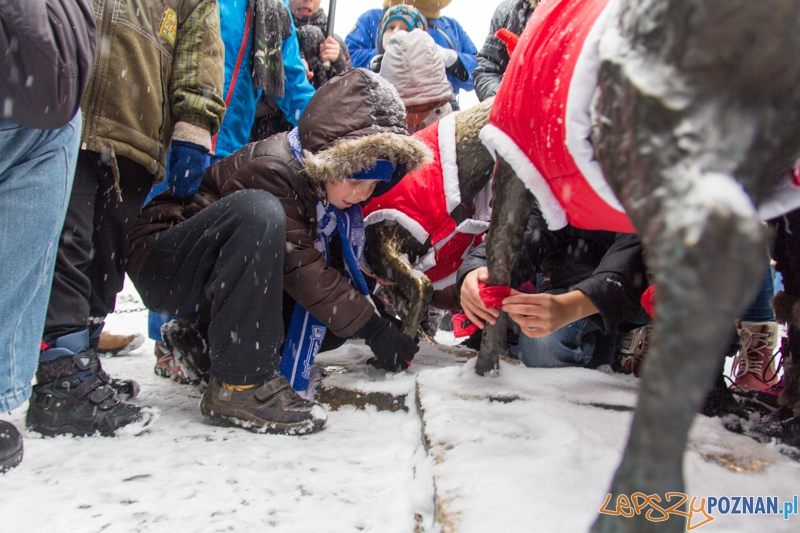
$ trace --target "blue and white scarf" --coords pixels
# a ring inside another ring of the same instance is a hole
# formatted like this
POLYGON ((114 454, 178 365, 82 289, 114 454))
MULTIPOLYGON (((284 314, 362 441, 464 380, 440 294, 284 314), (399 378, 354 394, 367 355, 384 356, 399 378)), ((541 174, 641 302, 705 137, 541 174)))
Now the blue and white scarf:
MULTIPOLYGON (((318 199, 316 203, 317 219, 317 233, 314 245, 316 249, 325 255, 328 265, 330 265, 330 238, 339 233, 341 241, 345 265, 345 275, 351 285, 368 298, 368 289, 360 268, 365 241, 364 224, 360 206, 356 204, 343 211, 318 199)), ((281 360, 280 369, 281 373, 297 391, 306 391, 312 363, 326 334, 326 325, 314 317, 300 304, 296 303, 292 316, 281 360)), ((288 135, 288 140, 296 159, 303 165, 302 151, 296 127, 288 135)))

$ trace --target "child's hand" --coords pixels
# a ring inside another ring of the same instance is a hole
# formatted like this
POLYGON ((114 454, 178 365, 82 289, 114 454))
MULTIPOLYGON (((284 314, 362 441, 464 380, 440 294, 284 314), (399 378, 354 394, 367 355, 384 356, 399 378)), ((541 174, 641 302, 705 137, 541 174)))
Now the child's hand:
POLYGON ((332 62, 336 60, 339 56, 340 52, 340 45, 334 38, 329 36, 320 46, 319 50, 320 56, 320 61, 328 61, 332 62))
POLYGON ((509 317, 520 326, 522 333, 531 338, 536 338, 546 336, 575 321, 598 312, 596 307, 586 295, 579 291, 572 291, 561 295, 541 294, 525 294, 512 289, 511 295, 503 300, 502 310, 508 313, 509 317))
POLYGON ((494 325, 499 314, 498 309, 490 309, 486 308, 480 296, 479 287, 479 283, 485 283, 488 279, 488 269, 485 267, 480 267, 470 272, 465 278, 461 287, 461 299, 462 309, 472 323, 483 329, 486 322, 494 325))

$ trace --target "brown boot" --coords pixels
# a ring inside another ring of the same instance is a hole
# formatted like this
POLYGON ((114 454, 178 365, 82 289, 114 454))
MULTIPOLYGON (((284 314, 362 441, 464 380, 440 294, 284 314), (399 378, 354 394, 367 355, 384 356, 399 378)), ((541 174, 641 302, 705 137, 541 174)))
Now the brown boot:
POLYGON ((745 322, 737 320, 736 324, 741 344, 740 349, 734 360, 733 369, 735 380, 732 386, 744 391, 764 391, 775 385, 778 381, 778 374, 775 351, 778 340, 778 322, 745 322))
POLYGON ((227 388, 212 378, 201 400, 201 413, 218 423, 239 426, 257 433, 302 434, 309 433, 322 429, 326 422, 327 415, 323 407, 313 402, 300 398, 282 375, 255 387, 241 391, 227 388))
POLYGON ((128 335, 115 335, 104 331, 100 333, 97 351, 98 355, 115 356, 125 355, 140 347, 144 342, 144 336, 140 334, 128 335))
POLYGON ((626 332, 622 337, 618 354, 619 364, 623 373, 632 374, 639 377, 647 351, 648 345, 648 339, 653 326, 649 324, 626 332))

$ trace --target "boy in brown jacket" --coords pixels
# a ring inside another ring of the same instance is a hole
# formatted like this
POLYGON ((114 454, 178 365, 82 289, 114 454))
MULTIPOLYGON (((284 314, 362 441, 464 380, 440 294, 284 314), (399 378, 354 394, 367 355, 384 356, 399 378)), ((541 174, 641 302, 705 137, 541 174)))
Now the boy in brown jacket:
MULTIPOLYGON (((295 129, 246 146, 208 169, 197 195, 185 200, 162 194, 147 205, 136 221, 130 244, 128 272, 146 305, 157 312, 174 315, 195 323, 203 343, 207 342, 210 380, 200 405, 203 413, 214 420, 255 430, 296 434, 319 430, 327 419, 321 407, 298 396, 293 387, 304 388, 295 378, 306 373, 320 344, 339 344, 351 336, 364 337, 376 356, 373 365, 396 371, 407 367, 418 347, 389 322, 375 314, 358 267, 364 239, 360 203, 391 188, 405 173, 430 159, 425 145, 407 135, 404 105, 393 86, 375 74, 359 68, 329 81, 315 94, 295 129)), ((173 343, 173 350, 185 372, 194 365, 173 343)))

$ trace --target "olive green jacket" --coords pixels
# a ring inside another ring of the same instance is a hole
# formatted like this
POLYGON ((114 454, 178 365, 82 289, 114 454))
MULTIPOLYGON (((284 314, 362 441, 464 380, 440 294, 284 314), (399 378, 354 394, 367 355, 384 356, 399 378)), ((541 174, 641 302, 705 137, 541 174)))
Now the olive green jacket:
POLYGON ((97 27, 97 51, 91 79, 82 103, 83 120, 82 149, 101 153, 118 177, 116 156, 124 156, 153 172, 156 182, 164 180, 166 155, 173 138, 190 141, 210 148, 210 137, 219 129, 225 110, 223 97, 224 49, 220 36, 220 21, 217 0, 94 0, 94 10, 97 27))

